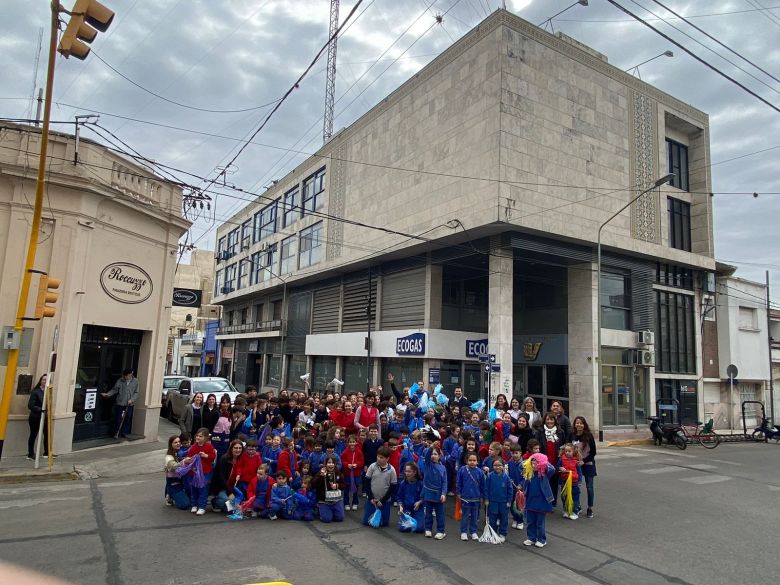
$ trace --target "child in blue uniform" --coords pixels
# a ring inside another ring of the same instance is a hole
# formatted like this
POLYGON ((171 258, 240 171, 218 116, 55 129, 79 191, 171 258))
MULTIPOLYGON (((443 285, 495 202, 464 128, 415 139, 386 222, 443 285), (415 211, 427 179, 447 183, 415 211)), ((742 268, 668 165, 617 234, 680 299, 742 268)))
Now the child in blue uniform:
POLYGON ((280 470, 276 475, 276 484, 272 487, 269 519, 275 520, 280 516, 284 519, 290 519, 292 516, 294 491, 288 484, 288 478, 286 472, 280 470))
MULTIPOLYGON (((420 478, 417 466, 413 462, 405 463, 403 470, 404 477, 398 486, 397 495, 397 500, 399 503, 399 516, 405 513, 410 515, 415 519, 417 526, 415 532, 420 533, 424 532, 424 514, 422 497, 423 483, 420 478)), ((399 520, 399 532, 410 532, 410 529, 402 527, 399 520)))
POLYGON ((546 546, 546 514, 552 512, 554 497, 550 483, 549 478, 557 470, 549 464, 547 456, 542 453, 534 453, 524 464, 524 489, 526 496, 526 503, 525 510, 527 529, 527 538, 523 544, 527 546, 535 545, 540 548, 546 546))
MULTIPOLYGON (((523 469, 522 448, 517 444, 513 444, 510 449, 511 458, 507 465, 508 475, 512 483, 515 493, 523 487, 523 469)), ((523 513, 520 509, 516 513, 513 508, 511 511, 513 520, 511 527, 520 530, 524 530, 523 513)))
POLYGON ((462 515, 461 522, 461 540, 467 540, 470 533, 472 540, 478 540, 477 527, 481 502, 485 494, 485 477, 483 471, 478 468, 477 453, 470 453, 467 458, 466 465, 461 467, 458 471, 456 479, 456 492, 460 498, 462 515))
POLYGON ((509 509, 514 498, 514 490, 509 476, 504 473, 504 463, 500 457, 492 461, 493 471, 485 478, 485 497, 488 501, 488 517, 490 525, 499 535, 500 542, 504 543, 508 532, 508 517, 509 509))
POLYGON ((447 484, 446 469, 441 462, 442 452, 438 447, 432 447, 425 452, 426 473, 423 482, 423 496, 425 511, 425 537, 432 537, 433 513, 436 513, 437 529, 435 537, 438 541, 446 537, 444 503, 446 499, 447 484))

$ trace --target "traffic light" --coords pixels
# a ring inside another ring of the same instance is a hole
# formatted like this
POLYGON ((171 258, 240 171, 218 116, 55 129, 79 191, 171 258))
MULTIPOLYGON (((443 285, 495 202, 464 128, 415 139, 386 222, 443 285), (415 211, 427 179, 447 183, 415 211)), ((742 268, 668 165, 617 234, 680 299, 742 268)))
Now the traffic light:
POLYGON ((47 275, 41 275, 39 283, 35 312, 35 318, 40 319, 46 317, 53 317, 56 313, 56 308, 48 304, 56 303, 59 296, 57 292, 52 292, 52 289, 58 289, 61 283, 60 279, 54 278, 47 275))
POLYGON ((92 43, 96 36, 98 31, 105 32, 110 25, 114 17, 114 13, 96 0, 76 0, 73 8, 70 14, 71 18, 61 38, 58 51, 67 58, 72 56, 84 61, 91 49, 84 43, 92 43))

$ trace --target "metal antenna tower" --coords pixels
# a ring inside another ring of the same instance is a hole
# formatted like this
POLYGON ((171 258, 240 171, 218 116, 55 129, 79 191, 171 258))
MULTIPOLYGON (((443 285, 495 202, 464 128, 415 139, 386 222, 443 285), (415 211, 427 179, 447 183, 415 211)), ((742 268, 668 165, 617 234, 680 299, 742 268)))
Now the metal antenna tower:
POLYGON ((334 104, 335 92, 336 68, 337 40, 334 36, 338 28, 339 20, 339 0, 331 0, 329 32, 329 40, 326 75, 326 84, 325 107, 323 130, 323 144, 327 142, 332 136, 333 130, 334 104))
POLYGON ((26 114, 26 119, 31 119, 35 100, 35 92, 37 85, 37 81, 40 57, 40 55, 42 48, 42 39, 44 30, 41 26, 39 30, 37 48, 35 56, 33 71, 32 87, 28 106, 26 114))

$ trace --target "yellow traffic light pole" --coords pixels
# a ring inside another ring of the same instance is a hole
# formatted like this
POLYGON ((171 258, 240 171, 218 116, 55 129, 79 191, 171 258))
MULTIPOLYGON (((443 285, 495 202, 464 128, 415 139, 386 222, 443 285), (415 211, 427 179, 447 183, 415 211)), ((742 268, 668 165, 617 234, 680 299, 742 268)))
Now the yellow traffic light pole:
MULTIPOLYGON (((21 339, 33 268, 36 259, 38 235, 41 221, 50 118, 55 62, 60 4, 58 0, 53 0, 51 6, 51 27, 43 122, 34 208, 25 264, 14 329, 21 339)), ((3 447, 7 428, 13 389, 18 365, 19 349, 8 349, 8 355, 2 394, 0 401, 0 460, 2 460, 3 447)))

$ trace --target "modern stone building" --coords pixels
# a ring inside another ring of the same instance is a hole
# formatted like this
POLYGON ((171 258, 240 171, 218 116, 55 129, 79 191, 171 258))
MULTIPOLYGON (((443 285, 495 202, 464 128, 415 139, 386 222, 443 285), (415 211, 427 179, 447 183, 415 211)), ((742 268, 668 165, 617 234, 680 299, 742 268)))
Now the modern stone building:
MULTIPOLYGON (((545 409, 552 398, 562 398, 570 413, 586 415, 593 428, 613 433, 644 426, 656 400, 683 379, 701 380, 700 297, 709 272, 714 272, 708 115, 609 65, 607 57, 562 34, 554 35, 500 9, 219 228, 214 301, 224 306, 218 365, 238 386, 301 387, 299 376, 310 370, 316 390, 336 376, 344 378, 347 389, 360 389, 393 373, 404 386, 418 379, 461 387, 475 399, 486 391, 482 352, 496 355, 490 394, 533 395, 545 409), (600 225, 666 173, 676 173, 672 184, 651 190, 604 227, 601 299, 597 294, 596 243, 600 225), (599 310, 602 318, 602 352, 596 347, 599 310)), ((695 382, 696 401, 702 405, 702 382, 695 382)))
MULTIPOLYGON (((55 328, 59 330, 57 367, 53 377, 54 450, 59 454, 113 436, 112 409, 115 398, 103 399, 99 394, 112 386, 126 367, 136 371, 140 390, 133 421, 132 434, 156 441, 174 273, 180 237, 190 224, 181 215, 181 190, 159 179, 143 167, 83 137, 77 145, 72 135, 50 133, 44 204, 35 268, 62 280, 55 318, 26 322, 5 447, 9 454, 24 454, 28 435, 27 404, 31 388, 46 371, 55 328)), ((35 195, 41 133, 39 128, 3 123, 0 127, 0 255, 0 320, 4 326, 14 322, 35 195)), ((39 280, 34 277, 26 314, 32 315, 39 280)), ((0 376, 5 374, 6 351, 0 349, 0 376)))

